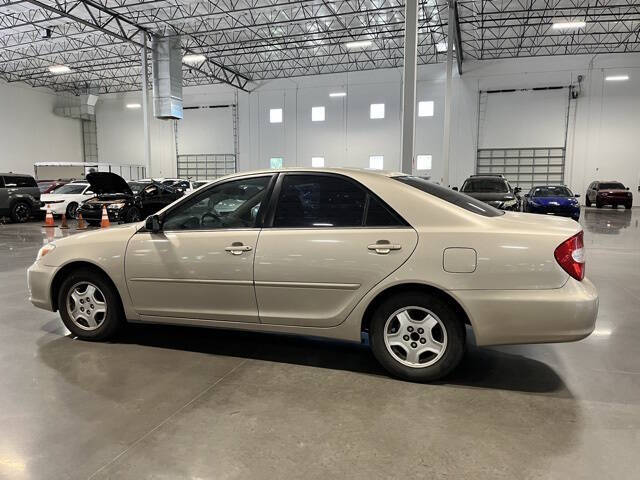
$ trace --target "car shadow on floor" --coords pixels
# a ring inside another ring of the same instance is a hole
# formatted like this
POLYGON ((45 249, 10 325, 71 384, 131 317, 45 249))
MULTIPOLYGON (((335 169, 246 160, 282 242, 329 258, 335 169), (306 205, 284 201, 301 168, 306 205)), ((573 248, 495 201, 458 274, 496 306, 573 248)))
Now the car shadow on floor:
MULTIPOLYGON (((356 372, 370 375, 387 376, 386 372, 374 358, 368 346, 344 342, 298 336, 228 330, 156 325, 129 325, 116 342, 242 358, 356 372)), ((463 387, 506 390, 549 395, 562 398, 572 398, 572 395, 558 374, 547 364, 524 356, 476 346, 470 340, 464 358, 459 367, 439 384, 463 387)))

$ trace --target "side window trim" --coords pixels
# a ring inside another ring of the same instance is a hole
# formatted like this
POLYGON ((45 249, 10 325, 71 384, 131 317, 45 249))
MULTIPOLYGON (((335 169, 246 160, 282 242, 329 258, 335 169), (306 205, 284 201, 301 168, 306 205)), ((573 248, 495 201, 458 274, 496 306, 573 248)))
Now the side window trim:
POLYGON ((405 219, 383 200, 363 184, 352 178, 342 174, 327 172, 301 171, 291 172, 279 173, 273 189, 270 193, 268 210, 262 228, 290 230, 291 229, 307 230, 330 229, 388 229, 413 228, 405 219), (302 176, 306 175, 334 177, 348 181, 364 191, 366 196, 365 201, 365 209, 363 215, 363 225, 347 227, 336 226, 326 227, 275 227, 273 226, 283 181, 286 176, 295 176, 297 175, 302 176), (389 212, 393 216, 398 220, 399 225, 389 226, 368 226, 364 225, 364 221, 368 213, 368 207, 371 197, 380 202, 389 212))

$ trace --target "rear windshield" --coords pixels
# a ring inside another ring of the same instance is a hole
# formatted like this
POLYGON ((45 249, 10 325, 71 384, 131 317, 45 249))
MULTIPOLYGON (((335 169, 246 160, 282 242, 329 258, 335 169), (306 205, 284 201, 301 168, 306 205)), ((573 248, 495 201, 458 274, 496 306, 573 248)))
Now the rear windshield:
POLYGON ((601 183, 598 185, 598 189, 602 190, 615 189, 625 189, 624 185, 620 183, 616 182, 610 182, 606 183, 601 183))
POLYGON ((475 193, 508 193, 509 191, 506 180, 500 178, 484 177, 477 177, 475 178, 470 178, 465 181, 461 189, 462 192, 475 193))
POLYGON ((394 179, 418 189, 426 193, 437 197, 466 210, 486 217, 493 217, 503 215, 504 211, 495 208, 487 204, 473 198, 469 196, 441 186, 418 177, 408 176, 394 177, 394 179))
POLYGON ((572 197, 573 195, 571 191, 567 187, 561 186, 545 186, 541 187, 536 187, 533 189, 532 196, 535 197, 572 197))

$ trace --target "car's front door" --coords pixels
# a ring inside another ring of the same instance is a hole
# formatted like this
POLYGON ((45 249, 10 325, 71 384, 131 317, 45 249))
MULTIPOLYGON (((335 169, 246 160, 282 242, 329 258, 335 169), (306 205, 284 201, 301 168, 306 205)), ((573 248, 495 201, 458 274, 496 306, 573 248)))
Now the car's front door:
POLYGON ((133 236, 127 248, 125 263, 127 284, 136 310, 143 318, 166 317, 203 320, 246 322, 258 322, 258 315, 253 283, 253 263, 259 232, 257 221, 259 211, 272 175, 263 175, 228 181, 212 186, 166 212, 162 219, 162 231, 157 233, 142 231, 133 236))
POLYGON ((278 198, 271 217, 267 220, 259 238, 254 269, 255 288, 261 323, 271 324, 328 327, 340 324, 366 292, 402 265, 412 253, 417 243, 417 233, 403 220, 377 197, 361 185, 346 177, 332 174, 306 174, 290 173, 280 176, 274 195, 278 198))

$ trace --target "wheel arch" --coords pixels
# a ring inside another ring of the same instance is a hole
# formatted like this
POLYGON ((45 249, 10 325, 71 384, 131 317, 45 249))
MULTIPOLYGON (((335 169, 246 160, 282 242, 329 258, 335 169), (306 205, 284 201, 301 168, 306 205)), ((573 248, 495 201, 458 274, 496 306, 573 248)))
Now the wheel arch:
POLYGON ((53 311, 57 311, 59 306, 58 303, 58 298, 61 285, 64 279, 75 270, 84 269, 92 271, 97 274, 102 275, 114 290, 116 292, 121 309, 123 309, 123 304, 120 292, 113 281, 104 269, 94 263, 88 261, 80 260, 78 261, 74 261, 66 264, 56 272, 50 286, 51 298, 51 302, 53 311))
POLYGON ((452 295, 437 287, 428 284, 414 283, 401 283, 389 287, 381 291, 370 301, 362 317, 361 324, 361 332, 368 332, 371 321, 375 311, 385 300, 394 295, 401 293, 415 291, 434 295, 438 297, 450 306, 463 321, 465 325, 473 326, 469 316, 458 300, 455 299, 452 295))

